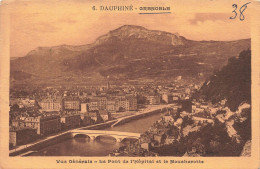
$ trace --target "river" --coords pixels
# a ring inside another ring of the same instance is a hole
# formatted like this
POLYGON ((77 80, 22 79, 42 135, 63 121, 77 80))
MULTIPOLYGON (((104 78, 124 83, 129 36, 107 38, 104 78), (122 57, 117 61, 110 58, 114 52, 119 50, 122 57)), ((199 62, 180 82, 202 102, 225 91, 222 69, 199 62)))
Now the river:
MULTIPOLYGON (((66 140, 61 142, 57 144, 52 145, 42 149, 34 153, 30 155, 32 156, 107 156, 109 153, 123 145, 129 144, 130 140, 125 139, 120 143, 116 142, 113 138, 108 136, 104 136, 97 140, 91 140, 88 138, 78 137, 71 139, 66 140)), ((151 125, 157 120, 160 118, 161 114, 159 112, 158 114, 154 114, 140 119, 134 120, 124 124, 113 127, 102 129, 104 130, 117 131, 128 132, 143 133, 148 130, 151 125)))

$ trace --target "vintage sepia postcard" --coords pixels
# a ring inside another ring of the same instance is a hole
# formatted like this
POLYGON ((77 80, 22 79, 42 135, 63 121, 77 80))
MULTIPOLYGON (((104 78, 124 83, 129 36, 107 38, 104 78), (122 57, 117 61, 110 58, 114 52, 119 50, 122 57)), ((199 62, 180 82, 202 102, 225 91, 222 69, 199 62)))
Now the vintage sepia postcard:
POLYGON ((260 0, 192 0, 188 1, 164 0, 1 0, 0 5, 0 169, 41 168, 151 168, 159 169, 176 168, 198 168, 255 169, 259 168, 259 141, 260 47, 260 0))

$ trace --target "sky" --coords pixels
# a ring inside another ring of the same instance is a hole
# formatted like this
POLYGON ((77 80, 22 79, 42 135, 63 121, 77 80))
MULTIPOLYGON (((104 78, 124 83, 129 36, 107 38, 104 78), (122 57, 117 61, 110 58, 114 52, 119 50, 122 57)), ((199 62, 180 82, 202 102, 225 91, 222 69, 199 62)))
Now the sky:
POLYGON ((10 7, 10 51, 11 57, 23 57, 30 51, 38 47, 51 46, 56 46, 64 44, 71 45, 79 45, 88 44, 94 42, 96 38, 107 33, 111 30, 115 29, 123 25, 137 25, 142 26, 148 29, 165 31, 178 34, 192 40, 233 40, 250 38, 250 30, 248 24, 248 19, 242 22, 237 19, 231 21, 228 17, 232 16, 232 9, 227 14, 226 10, 218 14, 216 10, 207 11, 207 10, 192 11, 182 10, 176 5, 172 7, 172 14, 146 15, 141 15, 135 12, 124 13, 92 11, 91 8, 94 5, 100 5, 98 1, 91 3, 82 0, 54 1, 25 1, 13 3, 10 7))

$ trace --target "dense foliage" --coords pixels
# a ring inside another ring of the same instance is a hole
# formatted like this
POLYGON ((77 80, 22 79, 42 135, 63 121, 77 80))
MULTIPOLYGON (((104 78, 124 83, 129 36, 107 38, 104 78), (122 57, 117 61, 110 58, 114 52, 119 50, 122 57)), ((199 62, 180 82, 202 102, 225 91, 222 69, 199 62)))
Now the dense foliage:
POLYGON ((237 109, 241 102, 246 102, 251 103, 251 51, 247 50, 240 53, 239 57, 234 57, 229 59, 228 64, 219 71, 218 71, 212 76, 211 76, 209 80, 205 82, 199 92, 199 96, 201 96, 205 99, 210 101, 214 104, 224 99, 227 99, 226 105, 233 111, 237 109))

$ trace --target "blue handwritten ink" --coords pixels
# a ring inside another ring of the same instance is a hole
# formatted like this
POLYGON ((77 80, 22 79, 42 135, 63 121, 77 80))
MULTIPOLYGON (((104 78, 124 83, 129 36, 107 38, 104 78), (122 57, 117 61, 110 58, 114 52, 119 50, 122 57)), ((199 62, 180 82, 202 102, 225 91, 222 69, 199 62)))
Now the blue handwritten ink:
MULTIPOLYGON (((249 2, 247 3, 242 6, 241 7, 239 10, 240 14, 240 18, 239 16, 240 21, 242 21, 246 18, 245 17, 243 13, 247 7, 247 5, 251 3, 252 2, 249 2)), ((237 16, 237 11, 236 13, 237 8, 237 4, 233 4, 232 7, 235 8, 232 12, 233 14, 234 12, 234 16, 230 17, 230 19, 235 19, 237 16)))

